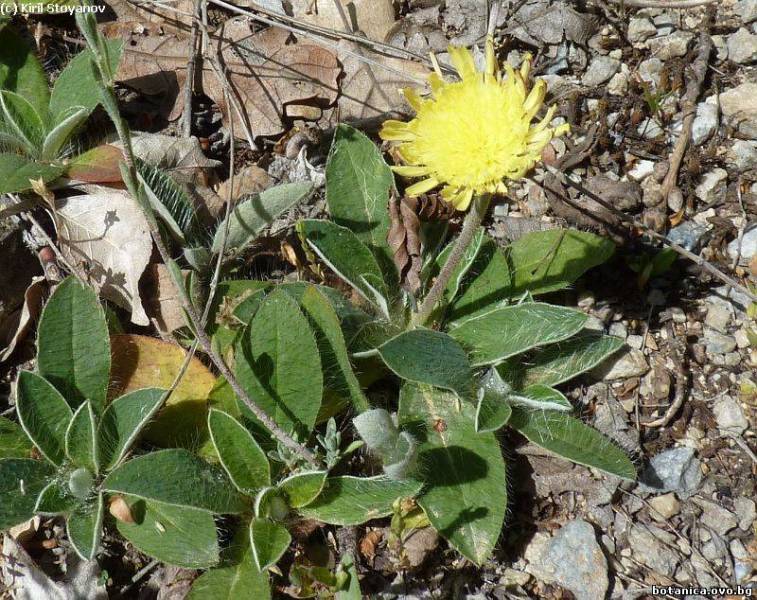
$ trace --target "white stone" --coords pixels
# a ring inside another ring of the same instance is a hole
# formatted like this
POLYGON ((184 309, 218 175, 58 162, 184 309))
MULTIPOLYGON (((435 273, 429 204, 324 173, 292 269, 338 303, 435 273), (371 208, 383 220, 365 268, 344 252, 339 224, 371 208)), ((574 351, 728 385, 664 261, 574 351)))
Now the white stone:
POLYGON ((643 180, 654 172, 655 162, 648 160, 638 160, 627 174, 632 179, 639 182, 643 180))
POLYGON ((596 56, 591 62, 582 79, 582 84, 588 87, 595 87, 607 81, 617 72, 620 67, 620 61, 606 56, 596 56))
POLYGON ((695 195, 704 202, 708 203, 714 200, 720 195, 725 193, 728 174, 726 170, 721 168, 716 168, 704 175, 700 184, 695 189, 695 195))
POLYGON ((622 96, 626 94, 628 90, 630 72, 628 68, 625 64, 621 64, 620 71, 618 72, 611 78, 606 87, 608 94, 618 96, 622 96))
POLYGON ((750 33, 746 28, 742 27, 738 31, 727 38, 728 56, 730 60, 740 64, 750 64, 757 61, 757 35, 750 33))
POLYGON ((723 303, 713 303, 708 304, 707 313, 705 319, 705 324, 710 327, 722 333, 727 333, 727 327, 732 315, 733 309, 723 303))
POLYGON ((656 521, 664 522, 678 514, 680 510, 680 503, 673 492, 665 494, 649 499, 649 503, 651 507, 650 514, 656 521))
POLYGON ((638 134, 644 138, 649 140, 653 140, 660 137, 664 132, 660 125, 655 120, 650 118, 646 118, 638 125, 637 130, 638 134))
POLYGON ((737 238, 731 241, 727 247, 727 252, 732 261, 740 254, 739 264, 745 266, 749 265, 751 261, 757 253, 757 226, 754 226, 753 228, 745 232, 741 240, 737 238))
POLYGON ((721 111, 728 124, 751 139, 757 139, 757 83, 747 82, 720 94, 720 103, 721 111))
POLYGON ((606 381, 642 376, 649 370, 649 366, 644 355, 640 350, 633 348, 629 348, 625 352, 621 352, 615 355, 615 360, 610 359, 592 371, 596 377, 606 381))
POLYGON ((657 34, 657 29, 650 19, 643 17, 641 18, 632 18, 629 23, 627 35, 630 42, 638 47, 644 47, 647 45, 643 43, 657 34))
POLYGON ((690 32, 680 31, 675 31, 667 35, 663 35, 649 40, 648 45, 653 55, 664 61, 678 57, 682 57, 687 54, 689 42, 694 38, 694 34, 690 32))
POLYGON ((740 0, 736 9, 736 13, 741 20, 741 22, 745 25, 757 20, 757 0, 740 0))
POLYGON ((696 114, 692 124, 692 143, 696 146, 701 144, 706 141, 714 134, 718 127, 719 123, 719 110, 716 96, 712 96, 704 102, 698 104, 696 114))
POLYGON ((745 416, 741 405, 733 398, 726 396, 717 401, 713 407, 713 411, 719 427, 721 431, 733 434, 739 435, 744 432, 749 425, 748 421, 745 416))
POLYGON ((638 67, 638 74, 644 82, 653 84, 655 88, 659 86, 661 74, 664 64, 658 57, 652 57, 640 63, 638 67))
POLYGON ((749 140, 735 140, 732 145, 728 150, 726 154, 726 158, 730 164, 734 166, 738 172, 742 172, 757 168, 757 141, 749 140))

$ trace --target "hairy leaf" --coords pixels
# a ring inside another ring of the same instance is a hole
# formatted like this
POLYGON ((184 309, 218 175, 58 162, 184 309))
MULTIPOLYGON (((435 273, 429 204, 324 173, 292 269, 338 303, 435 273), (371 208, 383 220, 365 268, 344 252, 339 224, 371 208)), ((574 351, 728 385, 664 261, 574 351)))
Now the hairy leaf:
POLYGON ((127 494, 148 500, 180 507, 200 509, 213 513, 241 513, 248 507, 245 499, 233 486, 222 471, 215 468, 183 449, 168 449, 144 455, 131 459, 111 472, 103 482, 102 489, 109 492, 127 494))
POLYGON ((34 373, 27 371, 21 371, 18 376, 17 383, 17 411, 20 422, 29 437, 45 458, 56 465, 62 464, 65 459, 65 447, 66 431, 73 414, 71 409, 59 392, 44 378, 34 373))
POLYGON ((241 492, 250 494, 255 490, 271 485, 270 466, 266 455, 250 433, 242 424, 229 414, 215 409, 211 409, 208 418, 208 426, 213 443, 222 465, 233 483, 241 492))
POLYGON ((54 472, 51 466, 45 462, 24 458, 6 458, 0 460, 0 532, 32 518, 37 499, 41 491, 45 488, 54 472))
POLYGON ((441 332, 425 329, 415 329, 403 333, 388 341, 378 348, 378 352, 388 367, 401 378, 417 383, 423 383, 453 391, 463 398, 470 398, 472 394, 472 372, 468 357, 462 347, 450 336, 441 332))
POLYGON ((61 176, 65 170, 64 166, 36 162, 17 154, 5 153, 0 153, 0 194, 15 193, 30 190, 31 186, 30 180, 36 180, 41 179, 46 183, 54 180, 61 176))
POLYGON ((274 565, 286 551, 291 541, 291 536, 284 526, 269 519, 261 518, 253 518, 249 527, 253 561, 261 572, 274 565))
POLYGON ((475 417, 475 427, 477 432, 493 432, 505 425, 511 416, 512 410, 508 402, 508 397, 511 390, 510 386, 503 381, 495 369, 491 369, 484 377, 478 392, 478 402, 475 417))
POLYGON ((98 551, 100 543, 104 513, 104 500, 102 494, 98 494, 94 501, 75 510, 67 518, 67 529, 69 540, 77 554, 84 560, 93 560, 98 551))
POLYGON ((99 472, 99 454, 96 419, 90 402, 87 401, 80 405, 72 417, 66 432, 65 443, 66 456, 70 459, 73 465, 79 467, 85 467, 95 474, 99 472))
POLYGON ((4 417, 0 417, 0 459, 9 458, 29 458, 33 445, 22 428, 16 423, 4 417))
POLYGON ((349 526, 362 524, 370 520, 386 516, 392 513, 392 506, 396 499, 417 496, 424 484, 414 480, 392 480, 383 476, 366 478, 346 476, 328 478, 325 488, 315 501, 297 511, 305 517, 335 525, 349 526))
POLYGON ((40 373, 54 385, 75 409, 85 400, 89 400, 95 412, 100 414, 105 406, 111 363, 110 348, 107 325, 104 312, 95 293, 72 276, 62 282, 53 293, 43 311, 38 330, 38 366, 40 373))
POLYGON ((289 507, 297 509, 312 503, 316 499, 323 489, 326 481, 327 471, 313 471, 297 473, 286 478, 277 485, 278 489, 285 494, 289 507))
POLYGON ((560 456, 582 465, 590 466, 625 479, 636 480, 636 469, 627 455, 610 440, 597 431, 563 412, 542 410, 532 410, 521 408, 514 408, 509 424, 532 442, 560 456))
POLYGON ((34 514, 40 514, 49 516, 65 514, 74 509, 78 503, 77 499, 71 495, 70 490, 62 483, 56 480, 49 483, 38 495, 34 509, 34 514))
POLYGON ((543 346, 569 338, 581 330, 587 319, 587 315, 578 311, 543 303, 530 302, 516 305, 498 308, 467 320, 450 330, 449 334, 470 351, 473 367, 498 363, 509 357, 525 352, 537 346, 543 346))
POLYGON ((35 158, 42 158, 40 152, 45 135, 46 127, 42 115, 47 114, 38 112, 31 101, 16 93, 6 90, 0 90, 0 97, 1 121, 17 139, 21 140, 28 153, 35 158))
POLYGON ((10 90, 30 100, 39 114, 44 116, 47 112, 50 97, 47 79, 42 66, 36 56, 36 52, 32 45, 22 38, 9 26, 0 27, 0 89, 10 90))
POLYGON ((522 390, 517 392, 512 392, 508 397, 508 401, 513 405, 531 408, 537 408, 545 410, 552 410, 571 411, 573 407, 570 402, 561 392, 543 384, 535 384, 529 386, 522 390))
POLYGON ((502 529, 507 503, 506 470, 497 438, 493 433, 476 433, 475 428, 475 408, 468 403, 458 401, 452 394, 431 387, 406 384, 401 391, 399 415, 401 424, 417 434, 422 440, 419 457, 428 489, 418 501, 436 530, 467 558, 478 564, 482 563, 491 553, 502 529))
MULTIPOLYGON (((237 375, 242 385, 257 402, 281 427, 306 435, 313 429, 320 407, 323 390, 323 379, 316 341, 307 320, 291 297, 283 291, 278 290, 271 293, 261 305, 237 348, 235 357, 237 375)), ((243 405, 243 411, 250 417, 255 418, 247 407, 243 405)))

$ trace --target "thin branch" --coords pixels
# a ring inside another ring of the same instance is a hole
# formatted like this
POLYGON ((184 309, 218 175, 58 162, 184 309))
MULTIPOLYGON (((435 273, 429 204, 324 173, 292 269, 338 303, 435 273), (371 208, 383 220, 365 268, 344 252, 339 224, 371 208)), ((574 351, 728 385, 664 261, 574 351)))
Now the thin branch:
POLYGON ((192 100, 195 77, 197 55, 198 53, 198 39, 200 8, 203 0, 195 0, 194 7, 194 16, 192 20, 186 78, 184 89, 184 105, 182 126, 183 137, 187 138, 191 137, 192 117, 192 100))
POLYGON ((671 9, 684 9, 702 6, 718 2, 720 0, 607 0, 609 2, 631 8, 648 8, 671 9))

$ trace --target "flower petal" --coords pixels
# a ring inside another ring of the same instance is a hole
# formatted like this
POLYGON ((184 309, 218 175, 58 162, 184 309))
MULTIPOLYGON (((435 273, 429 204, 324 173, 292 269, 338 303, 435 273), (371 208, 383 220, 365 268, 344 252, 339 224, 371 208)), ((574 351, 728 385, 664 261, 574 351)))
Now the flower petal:
POLYGON ((378 135, 384 140, 391 141, 410 141, 416 139, 416 135, 410 128, 408 123, 396 120, 388 120, 383 123, 383 125, 378 135))
POLYGON ((495 76, 498 71, 498 65, 497 65, 494 47, 493 36, 491 35, 487 35, 485 47, 485 54, 486 62, 485 73, 491 76, 495 76))
POLYGON ((526 114, 526 119, 530 122, 536 114, 542 105, 546 95, 547 87, 545 80, 538 80, 528 95, 523 105, 524 110, 526 114))
POLYGON ((408 196, 413 197, 418 196, 429 191, 435 187, 439 185, 439 181, 434 178, 428 178, 412 185, 408 187, 405 191, 408 196))
POLYGON ((405 98, 412 108, 417 112, 420 110, 424 103, 424 101, 416 90, 412 88, 404 88, 402 92, 405 98))
POLYGON ((472 78, 477 74, 476 70, 474 60, 471 52, 467 48, 456 46, 449 46, 448 51, 450 58, 454 67, 462 79, 465 80, 472 78))
POLYGON ((457 195, 453 198, 452 203, 456 210, 463 211, 467 210, 469 208, 471 201, 473 197, 473 190, 469 188, 464 190, 457 195))

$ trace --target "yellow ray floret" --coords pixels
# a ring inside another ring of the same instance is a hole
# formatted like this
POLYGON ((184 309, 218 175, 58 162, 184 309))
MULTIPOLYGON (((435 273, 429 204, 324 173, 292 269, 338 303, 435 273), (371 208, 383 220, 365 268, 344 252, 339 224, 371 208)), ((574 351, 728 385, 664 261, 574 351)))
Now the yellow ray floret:
POLYGON ((506 192, 505 181, 523 177, 540 158, 543 148, 555 137, 567 133, 569 126, 549 127, 555 109, 551 106, 544 117, 536 124, 531 123, 543 105, 547 84, 539 79, 529 92, 526 82, 530 68, 530 57, 526 58, 518 72, 506 63, 504 75, 495 60, 493 41, 490 36, 486 43, 484 71, 477 71, 472 53, 465 48, 449 47, 449 56, 460 77, 459 81, 449 82, 445 80, 435 58, 431 57, 434 69, 429 78, 431 95, 425 99, 414 89, 403 89, 404 96, 417 115, 410 121, 386 120, 379 135, 384 139, 397 144, 398 153, 405 165, 394 167, 395 172, 404 177, 425 178, 407 188, 409 196, 416 196, 443 185, 442 197, 459 210, 466 210, 475 195, 506 192))

